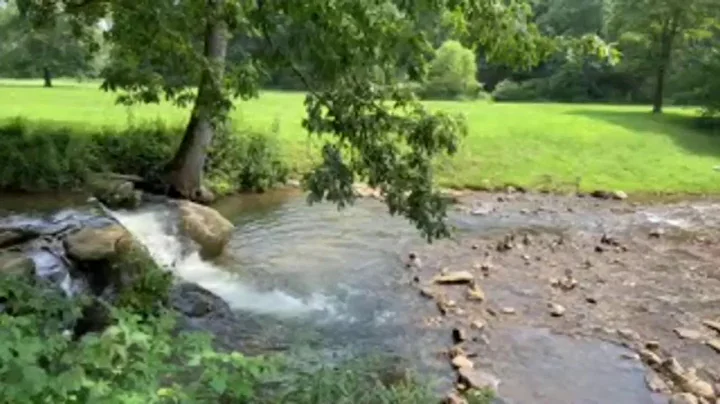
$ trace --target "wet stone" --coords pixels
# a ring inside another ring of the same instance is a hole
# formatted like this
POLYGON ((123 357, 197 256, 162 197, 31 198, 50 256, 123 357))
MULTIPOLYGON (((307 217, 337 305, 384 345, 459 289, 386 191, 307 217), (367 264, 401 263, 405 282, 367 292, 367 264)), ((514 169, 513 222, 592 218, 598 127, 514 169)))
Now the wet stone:
POLYGON ((673 330, 681 339, 694 340, 699 340, 703 338, 704 337, 703 333, 697 330, 690 329, 684 328, 676 328, 673 330))
POLYGON ((707 341, 706 344, 717 352, 720 353, 720 338, 715 338, 707 341))
POLYGON ((474 366, 473 362, 463 355, 458 355, 453 358, 451 362, 454 368, 458 369, 465 368, 473 368, 474 366))
POLYGON ((457 344, 463 342, 468 339, 466 333, 463 329, 455 327, 457 328, 453 328, 452 332, 452 336, 453 342, 457 344))
POLYGON ((699 402, 698 398, 693 395, 689 393, 679 393, 673 395, 670 399, 669 404, 698 404, 699 402))
POLYGON ((559 304, 555 303, 551 303, 549 306, 549 311, 551 316, 556 317, 563 317, 566 311, 565 307, 559 304))
POLYGON ((705 326, 719 333, 720 333, 720 321, 705 320, 703 323, 705 326))
POLYGON ((669 393, 670 389, 666 382, 656 373, 651 371, 647 373, 645 380, 648 387, 650 391, 658 393, 669 393))
POLYGON ((470 368, 460 368, 458 371, 458 379, 460 383, 462 383, 471 388, 478 389, 488 389, 494 391, 496 391, 500 383, 498 378, 491 374, 478 369, 470 368))
POLYGON ((465 284, 469 283, 473 281, 474 277, 469 271, 451 271, 444 274, 439 275, 434 278, 434 282, 440 284, 465 284))

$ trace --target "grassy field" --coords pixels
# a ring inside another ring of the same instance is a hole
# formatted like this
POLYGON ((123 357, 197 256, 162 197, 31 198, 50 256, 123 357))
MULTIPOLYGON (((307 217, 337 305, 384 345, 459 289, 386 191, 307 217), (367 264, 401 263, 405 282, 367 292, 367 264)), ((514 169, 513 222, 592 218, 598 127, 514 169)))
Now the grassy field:
MULTIPOLYGON (((621 189, 631 193, 720 193, 720 174, 712 169, 720 163, 720 133, 700 132, 692 126, 692 110, 668 109, 664 116, 652 116, 647 107, 553 104, 495 104, 484 102, 430 102, 429 107, 465 114, 469 123, 470 135, 464 139, 460 152, 452 160, 438 162, 440 183, 444 186, 463 187, 495 186, 509 183, 536 188, 573 189, 578 178, 582 190, 621 189)), ((114 105, 114 96, 98 90, 96 83, 79 84, 65 81, 50 89, 41 88, 41 81, 7 81, 0 81, 0 119, 21 116, 29 119, 52 120, 71 125, 94 126, 123 126, 148 119, 158 119, 180 124, 187 120, 187 111, 167 105, 140 106, 131 108, 114 105)), ((303 171, 313 163, 315 146, 301 127, 303 95, 298 93, 264 92, 260 99, 242 103, 233 114, 245 124, 264 131, 277 126, 284 157, 294 170, 303 171)))

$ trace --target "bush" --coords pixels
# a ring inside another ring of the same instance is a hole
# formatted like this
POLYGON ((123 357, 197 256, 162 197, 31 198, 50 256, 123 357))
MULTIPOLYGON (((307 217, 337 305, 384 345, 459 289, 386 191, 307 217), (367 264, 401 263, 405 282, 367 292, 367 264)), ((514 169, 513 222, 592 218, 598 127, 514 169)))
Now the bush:
POLYGON ((427 80, 421 93, 422 98, 448 99, 469 98, 476 98, 481 91, 481 86, 476 79, 477 66, 475 54, 472 50, 464 47, 458 41, 445 41, 437 51, 434 59, 431 64, 427 80))
POLYGON ((144 320, 134 313, 111 309, 115 323, 100 334, 89 334, 76 341, 64 335, 63 330, 81 311, 81 302, 67 299, 60 293, 53 293, 43 285, 34 287, 14 278, 2 277, 0 281, 0 298, 4 310, 0 312, 0 378, 3 382, 0 391, 0 402, 7 403, 98 403, 167 402, 192 403, 245 402, 252 397, 263 378, 271 374, 272 369, 260 358, 249 359, 238 353, 220 353, 213 350, 208 335, 184 333, 174 337, 174 315, 168 312, 144 320))
MULTIPOLYGON (((123 129, 106 128, 100 129, 89 129, 49 122, 31 122, 17 118, 0 123, 0 136, 2 143, 0 150, 0 190, 31 191, 58 190, 76 190, 82 188, 90 174, 100 172, 112 172, 136 175, 155 181, 159 180, 165 166, 179 145, 184 128, 170 127, 160 120, 131 125, 123 129)), ((240 190, 264 190, 285 179, 288 171, 279 157, 279 147, 268 134, 237 128, 217 135, 207 162, 207 177, 214 192, 224 194, 240 190)))
POLYGON ((532 79, 521 83, 509 80, 504 80, 498 84, 492 94, 493 100, 500 102, 532 101, 536 101, 542 99, 538 79, 532 79))

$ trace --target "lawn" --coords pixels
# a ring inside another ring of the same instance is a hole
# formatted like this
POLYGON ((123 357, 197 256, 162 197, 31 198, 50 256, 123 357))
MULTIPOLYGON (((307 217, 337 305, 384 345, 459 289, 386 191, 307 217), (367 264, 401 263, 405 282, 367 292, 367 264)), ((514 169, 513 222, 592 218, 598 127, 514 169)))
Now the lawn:
MULTIPOLYGON (((701 132, 692 126, 692 110, 670 109, 662 116, 651 116, 648 107, 568 104, 499 104, 479 102, 429 102, 429 107, 465 114, 471 133, 464 139, 459 153, 451 159, 438 162, 440 185, 456 187, 476 187, 509 183, 536 188, 573 189, 579 179, 582 190, 621 189, 631 193, 720 193, 720 174, 712 169, 720 163, 720 133, 701 132)), ((0 118, 22 116, 30 119, 49 120, 85 126, 121 126, 149 119, 160 119, 181 125, 187 118, 187 111, 167 105, 138 106, 130 108, 114 105, 114 96, 98 90, 96 83, 79 84, 63 80, 53 89, 42 89, 40 81, 0 81, 0 118)), ((264 92, 259 99, 240 104, 234 113, 236 119, 257 129, 266 130, 276 127, 286 161, 298 172, 312 165, 314 146, 300 125, 304 113, 301 93, 264 92)))

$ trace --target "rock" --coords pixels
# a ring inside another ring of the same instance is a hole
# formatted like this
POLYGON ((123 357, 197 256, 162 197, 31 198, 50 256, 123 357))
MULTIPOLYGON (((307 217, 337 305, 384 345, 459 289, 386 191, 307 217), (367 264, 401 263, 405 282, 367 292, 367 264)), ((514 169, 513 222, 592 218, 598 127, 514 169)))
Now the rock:
POLYGON ((479 320, 474 320, 471 325, 473 329, 480 330, 484 329, 485 325, 485 324, 483 321, 479 320))
POLYGON ((670 399, 669 404, 698 404, 699 402, 697 398, 693 395, 688 393, 678 393, 673 395, 670 399))
POLYGON ((496 392, 501 380, 493 375, 475 368, 458 368, 458 379, 460 383, 462 383, 470 388, 477 389, 487 389, 496 392))
POLYGON ((19 276, 28 279, 32 279, 35 275, 35 263, 31 258, 20 252, 12 251, 5 251, 0 254, 0 275, 9 276, 19 276))
POLYGON ((643 349, 638 352, 640 357, 647 365, 652 367, 660 365, 662 362, 661 358, 654 352, 648 349, 643 349))
POLYGON ((706 327, 710 328, 719 333, 720 333, 720 321, 704 320, 703 323, 706 327))
POLYGON ((595 190, 590 193, 591 196, 595 198, 602 199, 609 199, 612 197, 612 193, 607 191, 601 190, 595 190))
POLYGON ((453 367, 457 369, 466 368, 473 368, 474 366, 473 362, 469 360, 466 356, 462 355, 459 355, 454 357, 451 361, 453 367))
POLYGON ((503 307, 501 310, 502 313, 508 315, 512 315, 516 314, 516 310, 512 307, 503 307))
POLYGON ((619 329, 617 332, 619 336, 625 339, 633 341, 640 339, 638 333, 633 330, 629 329, 619 329))
POLYGON ((97 174, 90 177, 87 183, 90 190, 95 197, 102 203, 111 208, 117 208, 132 209, 136 208, 140 205, 142 198, 142 192, 135 189, 135 184, 131 181, 117 176, 102 174, 97 174))
POLYGON ((687 376, 682 378, 677 381, 678 386, 684 391, 695 395, 699 397, 704 398, 711 399, 715 397, 714 390, 711 384, 694 376, 687 376))
POLYGON ((618 190, 614 190, 611 195, 613 199, 620 200, 624 200, 628 198, 628 196, 624 191, 618 190))
POLYGON ((566 311, 565 307, 559 304, 553 303, 552 302, 549 306, 551 316, 556 317, 560 317, 564 315, 566 311))
POLYGON ((457 328, 453 328, 452 333, 452 338, 454 343, 457 344, 465 341, 467 338, 466 334, 464 330, 456 327, 457 328))
POLYGON ((428 287, 424 287, 420 289, 420 295, 426 298, 430 299, 434 299, 436 296, 436 292, 432 289, 428 287))
POLYGON ((181 201, 179 205, 181 217, 182 228, 187 235, 200 246, 200 252, 203 257, 208 258, 215 257, 221 254, 230 239, 234 227, 232 223, 230 222, 214 209, 187 201, 181 201))
POLYGON ((471 287, 468 289, 467 294, 467 298, 468 300, 481 302, 485 300, 485 294, 483 290, 477 284, 473 283, 471 287))
POLYGON ((652 230, 648 233, 649 237, 654 238, 659 238, 665 234, 665 231, 661 228, 657 228, 652 230))
POLYGON ((666 394, 670 392, 670 388, 667 384, 657 373, 651 371, 646 374, 645 380, 648 387, 650 391, 657 393, 661 393, 666 394))
POLYGON ((587 303, 593 304, 597 304, 598 302, 596 297, 592 296, 587 296, 585 300, 586 300, 587 303))
POLYGON ((706 340, 706 345, 707 345, 712 348, 717 352, 720 353, 720 338, 714 338, 707 341, 706 340))
POLYGON ((655 351, 659 349, 660 348, 660 344, 659 341, 655 341, 653 340, 651 341, 647 341, 645 344, 645 348, 651 351, 655 351))
POLYGON ((184 282, 174 286, 171 291, 170 296, 170 300, 173 308, 183 314, 189 317, 194 318, 210 316, 228 316, 231 312, 231 308, 223 299, 202 287, 196 284, 184 282))
POLYGON ((433 282, 440 284, 466 284, 471 282, 474 280, 474 276, 468 271, 453 271, 443 274, 439 275, 434 278, 433 282))
POLYGON ((406 268, 410 268, 421 269, 422 267, 422 263, 419 257, 414 253, 412 252, 408 254, 408 259, 406 263, 406 268))
POLYGON ((662 362, 662 367, 673 379, 682 378, 684 375, 684 370, 675 357, 671 357, 666 359, 666 360, 662 362))
POLYGON ((68 256, 73 259, 79 261, 97 261, 113 258, 118 252, 118 248, 124 239, 128 240, 133 238, 126 229, 119 225, 112 225, 100 228, 96 228, 86 227, 66 237, 64 243, 68 256))
POLYGON ((693 340, 699 340, 703 338, 704 336, 702 332, 696 330, 684 328, 676 328, 673 330, 680 338, 684 339, 693 340))
POLYGON ((4 248, 13 246, 19 244, 23 243, 37 236, 37 235, 32 232, 26 231, 22 229, 7 228, 3 229, 0 229, 0 248, 4 248))

